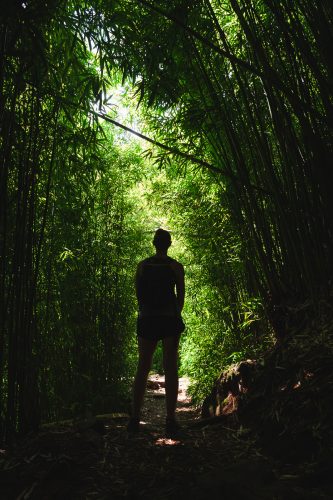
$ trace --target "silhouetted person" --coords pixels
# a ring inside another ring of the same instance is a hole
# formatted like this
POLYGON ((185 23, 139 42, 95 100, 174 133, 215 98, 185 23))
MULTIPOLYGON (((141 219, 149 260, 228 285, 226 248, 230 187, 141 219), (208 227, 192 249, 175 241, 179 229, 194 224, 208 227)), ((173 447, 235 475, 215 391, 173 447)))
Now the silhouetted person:
POLYGON ((139 308, 137 327, 139 354, 138 366, 133 388, 133 402, 132 415, 127 428, 129 432, 135 432, 139 430, 140 415, 148 376, 151 366, 153 355, 159 340, 163 342, 163 365, 165 376, 166 406, 166 434, 170 436, 176 434, 179 427, 175 419, 175 414, 178 392, 178 350, 180 334, 184 329, 181 313, 184 303, 185 290, 184 279, 184 268, 181 264, 167 255, 167 251, 171 244, 171 237, 169 232, 159 228, 155 233, 153 241, 156 251, 155 255, 142 261, 138 265, 136 275, 136 291, 139 308))

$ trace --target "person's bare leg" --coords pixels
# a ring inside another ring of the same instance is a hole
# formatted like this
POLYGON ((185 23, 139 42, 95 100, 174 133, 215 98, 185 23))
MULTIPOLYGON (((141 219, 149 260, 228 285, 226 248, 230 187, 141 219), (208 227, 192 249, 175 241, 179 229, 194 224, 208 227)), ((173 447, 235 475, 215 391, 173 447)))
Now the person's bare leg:
POLYGON ((139 419, 145 393, 148 375, 151 367, 152 359, 155 349, 156 349, 157 341, 153 340, 149 340, 138 336, 139 358, 138 365, 133 387, 133 396, 132 419, 139 419))
POLYGON ((175 417, 175 412, 177 403, 178 393, 178 355, 179 337, 169 337, 164 339, 163 340, 163 364, 165 376, 166 405, 167 419, 173 420, 175 417))

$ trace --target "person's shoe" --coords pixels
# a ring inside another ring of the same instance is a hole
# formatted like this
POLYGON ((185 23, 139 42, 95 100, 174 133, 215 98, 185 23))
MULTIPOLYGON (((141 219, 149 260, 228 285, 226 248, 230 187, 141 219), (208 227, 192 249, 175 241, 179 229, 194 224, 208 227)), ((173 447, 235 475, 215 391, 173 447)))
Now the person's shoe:
POLYGON ((166 417, 165 431, 166 437, 171 439, 174 438, 179 437, 181 433, 181 427, 175 419, 167 418, 166 417))
POLYGON ((127 425, 127 432, 132 433, 138 433, 140 430, 140 419, 138 418, 131 417, 127 425))

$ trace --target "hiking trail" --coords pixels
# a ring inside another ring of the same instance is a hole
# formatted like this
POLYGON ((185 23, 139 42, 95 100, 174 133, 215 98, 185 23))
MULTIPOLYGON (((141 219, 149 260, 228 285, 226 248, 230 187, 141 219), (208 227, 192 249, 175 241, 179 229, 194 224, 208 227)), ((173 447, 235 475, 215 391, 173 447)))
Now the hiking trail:
POLYGON ((262 453, 254 436, 249 430, 232 428, 233 415, 229 417, 230 427, 224 421, 214 420, 210 423, 200 420, 199 410, 193 406, 187 394, 188 379, 180 378, 177 417, 184 430, 184 435, 178 439, 167 439, 164 434, 165 408, 164 376, 154 375, 149 378, 141 422, 142 429, 138 434, 129 435, 126 430, 128 414, 115 414, 100 416, 90 422, 82 422, 77 425, 54 424, 43 428, 37 435, 29 436, 12 451, 0 450, 0 482, 3 500, 75 499, 166 499, 189 498, 196 500, 213 499, 278 500, 328 498, 299 484, 299 475, 287 465, 274 462, 262 453))

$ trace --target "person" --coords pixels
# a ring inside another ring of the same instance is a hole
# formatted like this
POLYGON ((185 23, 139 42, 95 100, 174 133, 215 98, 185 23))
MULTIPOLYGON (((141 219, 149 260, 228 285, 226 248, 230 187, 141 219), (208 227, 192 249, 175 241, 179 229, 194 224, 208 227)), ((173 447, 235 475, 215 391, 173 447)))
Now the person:
POLYGON ((166 408, 166 435, 170 437, 176 434, 180 428, 175 416, 178 393, 178 350, 180 335, 185 327, 181 315, 184 304, 185 293, 184 270, 183 265, 166 254, 171 244, 171 237, 170 232, 160 228, 155 232, 153 243, 156 251, 154 255, 145 259, 138 264, 136 275, 136 292, 138 304, 137 333, 138 338, 139 358, 138 365, 133 387, 132 414, 127 427, 128 432, 139 432, 140 414, 144 397, 148 376, 151 366, 153 355, 159 340, 163 342, 163 365, 165 376, 166 408))

